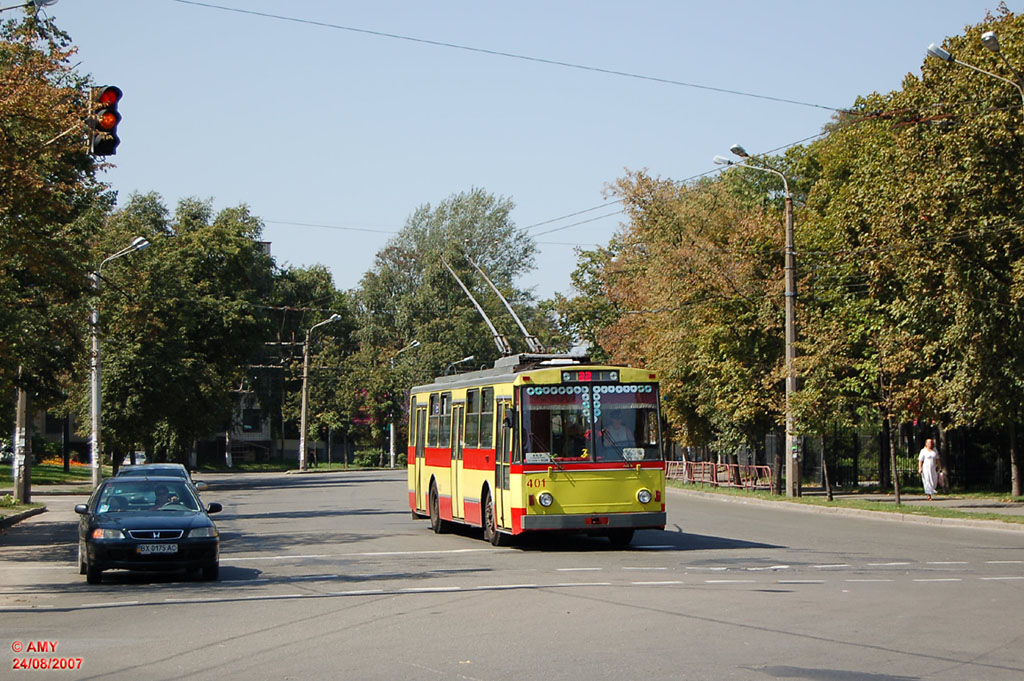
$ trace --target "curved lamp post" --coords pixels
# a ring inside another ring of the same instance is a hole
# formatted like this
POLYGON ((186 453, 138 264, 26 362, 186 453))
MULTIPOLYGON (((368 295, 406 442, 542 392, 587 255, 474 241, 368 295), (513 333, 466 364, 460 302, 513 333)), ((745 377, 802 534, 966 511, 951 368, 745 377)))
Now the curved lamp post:
MULTIPOLYGON (((791 497, 800 496, 800 472, 799 449, 794 430, 794 421, 792 407, 792 398, 797 390, 797 379, 795 367, 795 347, 796 335, 795 322, 796 288, 793 202, 787 179, 783 173, 774 169, 740 162, 735 162, 722 156, 714 156, 714 162, 720 165, 739 166, 773 174, 781 178, 784 184, 785 198, 785 354, 786 361, 785 408, 785 456, 786 494, 791 497)), ((742 146, 735 144, 729 150, 743 159, 751 158, 742 146)))
POLYGON ((926 51, 928 55, 949 63, 954 63, 971 69, 1014 86, 1019 92, 1024 105, 1024 77, 1010 63, 1001 51, 995 31, 989 31, 982 34, 981 41, 986 48, 998 55, 1014 75, 1015 80, 1009 79, 957 59, 947 51, 934 43, 930 44, 926 51))
MULTIPOLYGON (((389 456, 390 468, 394 469, 396 465, 396 458, 395 443, 396 431, 395 416, 393 413, 389 425, 389 456)), ((399 355, 408 350, 418 348, 421 343, 417 340, 413 340, 410 344, 399 350, 395 354, 390 360, 390 367, 392 371, 395 367, 395 363, 399 355)))
POLYGON ((448 364, 444 372, 444 375, 448 375, 453 372, 456 366, 468 362, 475 360, 475 356, 471 355, 461 359, 448 364))
POLYGON ((303 471, 307 469, 306 443, 307 435, 308 376, 309 362, 309 348, 312 331, 319 327, 342 319, 341 315, 335 313, 329 318, 307 329, 303 350, 303 367, 301 397, 300 432, 299 453, 299 468, 303 471))
POLYGON ((99 325, 99 302, 101 279, 101 272, 103 265, 117 258, 148 248, 151 244, 143 237, 136 237, 129 246, 103 260, 95 272, 91 274, 92 284, 95 292, 90 322, 92 346, 91 379, 91 459, 92 487, 98 486, 102 478, 102 474, 100 462, 101 458, 101 371, 99 325))

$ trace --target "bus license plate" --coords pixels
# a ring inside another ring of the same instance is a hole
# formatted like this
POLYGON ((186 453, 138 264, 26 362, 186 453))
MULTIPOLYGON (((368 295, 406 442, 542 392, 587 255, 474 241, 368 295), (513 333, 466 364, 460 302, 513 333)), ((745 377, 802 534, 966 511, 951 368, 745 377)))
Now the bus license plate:
POLYGON ((144 544, 138 546, 137 550, 139 554, 143 555, 154 554, 163 554, 178 553, 178 544, 144 544))

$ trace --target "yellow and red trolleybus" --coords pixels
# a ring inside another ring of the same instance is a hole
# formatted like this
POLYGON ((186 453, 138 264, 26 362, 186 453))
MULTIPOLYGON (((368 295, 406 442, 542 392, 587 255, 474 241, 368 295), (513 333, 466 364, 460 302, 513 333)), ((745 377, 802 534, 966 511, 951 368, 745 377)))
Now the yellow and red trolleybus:
POLYGON ((415 517, 429 517, 433 531, 444 532, 452 522, 483 528, 485 538, 497 547, 511 537, 532 531, 582 531, 606 535, 615 545, 627 545, 637 529, 665 527, 665 466, 660 446, 659 392, 656 374, 640 368, 586 364, 586 359, 563 355, 528 354, 504 357, 495 362, 494 368, 438 378, 432 383, 411 389, 408 455, 408 501, 415 517))

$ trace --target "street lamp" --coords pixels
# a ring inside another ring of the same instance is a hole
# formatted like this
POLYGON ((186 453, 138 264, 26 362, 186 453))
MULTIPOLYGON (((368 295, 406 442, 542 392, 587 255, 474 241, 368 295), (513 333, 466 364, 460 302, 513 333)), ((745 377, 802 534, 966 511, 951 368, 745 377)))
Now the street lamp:
POLYGON ((475 356, 470 355, 461 359, 448 364, 444 372, 444 375, 449 375, 454 369, 457 365, 472 361, 475 359, 475 356))
POLYGON ((99 323, 99 312, 101 273, 103 265, 117 258, 148 248, 151 244, 143 237, 136 237, 129 246, 113 254, 102 261, 96 271, 91 274, 92 283, 95 294, 91 314, 92 361, 91 366, 91 461, 92 484, 94 488, 98 486, 102 478, 100 462, 101 456, 101 373, 99 323))
MULTIPOLYGON (((396 465, 396 458, 395 443, 396 431, 395 416, 393 413, 389 425, 389 454, 390 468, 394 469, 396 465)), ((410 344, 399 350, 390 360, 390 369, 394 369, 396 359, 399 355, 408 350, 417 348, 421 345, 418 340, 413 340, 410 344)))
MULTIPOLYGON (((794 430, 794 420, 792 406, 792 399, 797 390, 797 380, 795 366, 795 347, 796 337, 795 320, 796 290, 794 228, 794 222, 792 198, 787 179, 783 173, 774 169, 740 162, 736 162, 721 156, 714 156, 714 163, 721 165, 734 165, 775 174, 783 180, 785 195, 785 356, 786 360, 785 409, 785 454, 786 458, 785 471, 787 496, 793 497, 800 496, 800 479, 799 450, 794 430)), ((732 153, 744 159, 750 159, 748 152, 739 144, 735 144, 729 148, 732 153)))
POLYGON ((306 333, 305 342, 303 346, 303 367, 301 401, 300 430, 299 457, 299 469, 305 471, 307 468, 306 446, 307 424, 308 386, 309 351, 311 334, 314 329, 342 319, 341 315, 332 313, 331 317, 309 328, 306 333))
POLYGON ((987 31, 981 37, 981 42, 988 49, 998 55, 1014 75, 1015 80, 1010 80, 999 75, 982 69, 957 59, 943 48, 933 43, 926 49, 928 55, 949 63, 954 63, 971 69, 1012 85, 1018 89, 1024 105, 1024 77, 1010 63, 1001 51, 995 31, 987 31))

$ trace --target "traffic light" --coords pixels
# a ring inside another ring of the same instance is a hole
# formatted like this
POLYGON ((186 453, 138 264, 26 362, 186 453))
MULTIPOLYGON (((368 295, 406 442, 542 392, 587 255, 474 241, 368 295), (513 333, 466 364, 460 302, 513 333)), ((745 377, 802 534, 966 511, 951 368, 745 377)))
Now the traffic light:
POLYGON ((87 120, 87 124, 90 129, 90 153, 95 156, 102 156, 115 155, 120 141, 116 133, 121 117, 117 110, 119 102, 123 95, 122 91, 114 86, 105 86, 92 88, 92 112, 87 120))

